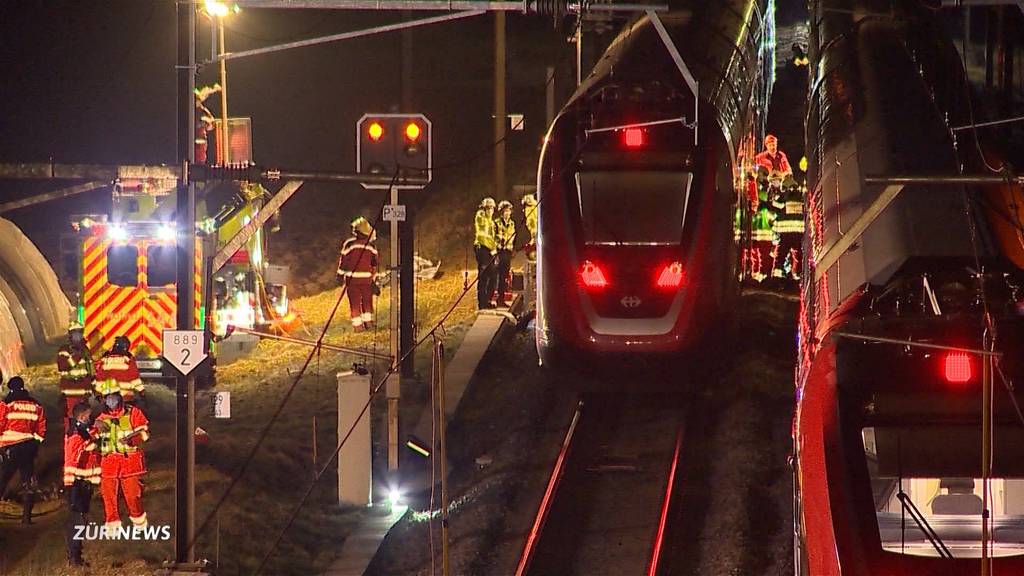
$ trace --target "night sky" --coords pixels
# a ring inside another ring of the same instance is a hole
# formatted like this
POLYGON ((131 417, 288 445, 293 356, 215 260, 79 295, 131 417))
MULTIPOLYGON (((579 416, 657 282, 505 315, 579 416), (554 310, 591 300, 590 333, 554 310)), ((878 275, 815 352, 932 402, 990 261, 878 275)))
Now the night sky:
MULTIPOLYGON (((154 163, 175 161, 175 13, 172 0, 32 1, 0 2, 0 54, 5 80, 0 87, 0 162, 39 161, 113 163, 154 163)), ((230 115, 253 117, 254 157, 260 165, 289 168, 351 170, 354 166, 354 122, 366 111, 387 111, 399 105, 401 97, 400 34, 392 33, 228 62, 229 106, 230 115)), ((491 170, 493 49, 492 45, 493 15, 418 29, 414 34, 414 105, 433 121, 435 166, 457 163, 457 167, 435 173, 436 186, 449 186, 491 170)), ((533 163, 542 133, 544 102, 544 66, 558 61, 568 80, 571 48, 547 18, 510 15, 508 22, 509 112, 526 112, 527 133, 515 133, 509 141, 511 162, 533 163)), ((401 14, 319 10, 244 10, 228 19, 227 48, 231 52, 400 20, 401 14)), ((51 256, 53 225, 66 226, 67 214, 106 210, 108 193, 98 192, 8 214, 51 256)), ((284 210, 285 223, 308 209, 366 203, 368 199, 358 186, 320 186, 297 196, 284 210)), ((0 180, 0 198, 7 199, 60 186, 54 182, 21 182, 0 180)), ((210 57, 210 24, 200 15, 198 59, 210 57)), ((200 73, 198 86, 215 82, 218 68, 211 64, 200 73)), ((510 184, 528 182, 526 169, 510 176, 510 184)), ((220 105, 217 95, 206 103, 216 113, 220 105)))

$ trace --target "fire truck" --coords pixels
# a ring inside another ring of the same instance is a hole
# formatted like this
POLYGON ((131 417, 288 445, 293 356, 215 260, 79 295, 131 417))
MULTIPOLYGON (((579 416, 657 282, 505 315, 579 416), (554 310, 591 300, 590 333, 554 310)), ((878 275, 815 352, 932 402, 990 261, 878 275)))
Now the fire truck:
MULTIPOLYGON (((166 375, 162 361, 162 331, 177 328, 176 267, 176 238, 181 226, 174 219, 174 182, 144 181, 119 181, 113 186, 111 215, 74 215, 71 224, 72 232, 62 240, 62 284, 77 311, 78 322, 84 327, 86 339, 94 357, 110 349, 116 336, 127 335, 143 377, 156 380, 166 375)), ((261 226, 248 226, 258 220, 270 194, 258 184, 236 183, 213 184, 201 190, 195 264, 195 329, 205 329, 208 322, 213 341, 211 352, 221 349, 232 351, 217 360, 223 364, 256 347, 255 337, 228 333, 230 326, 252 329, 266 329, 287 315, 286 270, 265 264, 266 239, 261 226), (223 249, 242 234, 245 238, 210 275, 204 274, 204 267, 212 266, 223 249)))

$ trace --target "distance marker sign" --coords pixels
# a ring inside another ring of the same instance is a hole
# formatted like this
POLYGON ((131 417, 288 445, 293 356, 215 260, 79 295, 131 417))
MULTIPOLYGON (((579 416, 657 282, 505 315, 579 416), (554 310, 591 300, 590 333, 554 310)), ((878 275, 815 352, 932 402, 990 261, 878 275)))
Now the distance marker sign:
POLYGON ((163 358, 183 374, 187 376, 208 356, 204 351, 204 332, 200 330, 164 330, 162 339, 163 349, 163 358))

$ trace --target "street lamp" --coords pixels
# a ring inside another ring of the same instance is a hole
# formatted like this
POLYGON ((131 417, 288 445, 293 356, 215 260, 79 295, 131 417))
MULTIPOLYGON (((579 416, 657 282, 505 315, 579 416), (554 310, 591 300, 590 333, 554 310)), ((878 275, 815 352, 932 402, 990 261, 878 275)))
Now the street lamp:
POLYGON ((221 157, 225 166, 230 162, 230 156, 228 118, 226 68, 226 62, 223 58, 226 52, 225 45, 225 32, 224 19, 232 13, 238 11, 237 5, 233 7, 226 2, 215 0, 205 0, 204 9, 207 15, 217 23, 218 38, 218 48, 221 94, 221 128, 218 132, 218 147, 221 152, 221 157))

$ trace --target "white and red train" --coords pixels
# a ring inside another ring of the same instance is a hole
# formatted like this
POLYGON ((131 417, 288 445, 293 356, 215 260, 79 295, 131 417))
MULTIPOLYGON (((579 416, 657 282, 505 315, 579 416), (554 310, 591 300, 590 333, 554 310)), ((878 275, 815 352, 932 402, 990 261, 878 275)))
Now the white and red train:
POLYGON ((660 16, 668 42, 648 15, 637 18, 620 33, 550 127, 541 156, 538 173, 539 216, 537 325, 536 336, 540 360, 543 365, 586 362, 587 358, 623 354, 674 354, 693 347, 721 315, 737 285, 733 222, 739 188, 761 135, 773 77, 774 53, 773 0, 673 1, 672 10, 660 16), (670 45, 676 50, 683 63, 674 60, 670 45))
POLYGON ((809 163, 804 278, 801 297, 797 409, 794 425, 795 477, 795 563, 798 576, 949 576, 985 574, 1024 574, 1024 421, 1012 406, 1024 403, 1024 390, 1003 384, 1020 379, 1024 287, 1020 208, 1011 200, 1022 191, 931 183, 908 184, 836 261, 834 248, 885 191, 883 186, 865 184, 865 177, 977 174, 985 170, 971 133, 955 133, 950 127, 970 123, 971 112, 960 60, 935 11, 917 0, 819 0, 812 3, 811 32, 812 85, 807 127, 809 163), (991 473, 986 477, 982 469, 983 379, 993 383, 991 473), (998 370, 986 372, 986 341, 994 337, 998 370))

